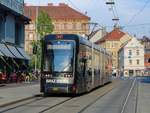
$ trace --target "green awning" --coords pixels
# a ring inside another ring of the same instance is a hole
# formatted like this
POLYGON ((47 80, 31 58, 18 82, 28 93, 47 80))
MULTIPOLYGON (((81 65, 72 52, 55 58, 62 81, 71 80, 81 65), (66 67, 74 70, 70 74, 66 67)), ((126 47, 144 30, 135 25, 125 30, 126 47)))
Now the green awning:
POLYGON ((0 43, 0 50, 2 54, 3 52, 4 56, 5 56, 13 58, 15 58, 15 57, 6 46, 5 44, 0 43))
POLYGON ((11 52, 12 53, 13 53, 15 57, 20 59, 24 59, 24 58, 19 52, 15 46, 7 45, 7 46, 11 52))
POLYGON ((17 47, 18 51, 20 52, 22 56, 24 56, 25 59, 30 60, 30 56, 26 53, 24 49, 22 48, 17 47))

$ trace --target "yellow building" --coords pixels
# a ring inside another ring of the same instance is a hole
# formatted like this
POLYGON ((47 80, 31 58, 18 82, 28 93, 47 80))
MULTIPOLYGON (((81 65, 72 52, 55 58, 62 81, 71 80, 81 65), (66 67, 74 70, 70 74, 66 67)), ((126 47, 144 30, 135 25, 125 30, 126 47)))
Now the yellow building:
POLYGON ((118 64, 119 66, 118 61, 118 52, 122 44, 130 40, 131 38, 129 35, 123 32, 117 28, 114 29, 114 30, 107 34, 101 39, 96 42, 96 44, 100 44, 102 47, 106 48, 106 50, 110 51, 112 53, 112 57, 113 61, 112 60, 113 69, 114 73, 117 73, 118 69, 118 64))
POLYGON ((52 20, 53 26, 54 24, 54 29, 53 33, 56 34, 62 34, 60 33, 67 34, 78 34, 82 35, 89 34, 89 24, 90 18, 87 16, 79 12, 74 9, 63 3, 60 3, 60 4, 56 6, 50 3, 46 6, 26 6, 25 4, 25 15, 28 16, 32 20, 30 24, 26 26, 25 31, 25 50, 30 54, 32 54, 32 45, 31 43, 35 40, 37 40, 37 36, 35 31, 35 21, 38 14, 41 10, 47 12, 50 17, 52 20))

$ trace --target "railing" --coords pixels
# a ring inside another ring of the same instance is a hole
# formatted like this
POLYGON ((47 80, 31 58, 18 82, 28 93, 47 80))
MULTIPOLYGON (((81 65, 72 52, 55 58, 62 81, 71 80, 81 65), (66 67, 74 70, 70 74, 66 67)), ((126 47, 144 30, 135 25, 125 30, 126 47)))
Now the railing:
POLYGON ((23 0, 22 1, 22 2, 20 2, 17 0, 0 0, 0 4, 2 4, 7 7, 21 14, 23 14, 23 5, 23 0))

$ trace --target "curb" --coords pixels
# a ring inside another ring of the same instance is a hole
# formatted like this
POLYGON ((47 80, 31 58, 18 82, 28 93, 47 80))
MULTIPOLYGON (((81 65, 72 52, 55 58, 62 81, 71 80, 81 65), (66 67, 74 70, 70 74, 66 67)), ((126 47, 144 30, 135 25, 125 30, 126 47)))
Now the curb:
POLYGON ((21 102, 32 99, 36 97, 38 97, 42 95, 43 94, 36 94, 36 95, 24 98, 13 101, 6 103, 5 103, 1 105, 0 104, 0 108, 3 107, 4 107, 15 104, 21 102))
POLYGON ((0 87, 4 87, 6 85, 4 84, 0 84, 0 87))

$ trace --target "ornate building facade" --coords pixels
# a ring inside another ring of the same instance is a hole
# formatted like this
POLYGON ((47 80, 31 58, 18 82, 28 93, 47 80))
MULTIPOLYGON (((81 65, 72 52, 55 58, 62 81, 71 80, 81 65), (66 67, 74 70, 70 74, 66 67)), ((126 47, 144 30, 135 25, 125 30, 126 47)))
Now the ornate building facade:
POLYGON ((134 37, 132 37, 132 38, 129 42, 122 46, 120 50, 119 51, 119 65, 120 75, 128 77, 131 76, 140 76, 144 75, 144 68, 145 70, 144 61, 144 45, 142 44, 141 43, 139 40, 134 37))

